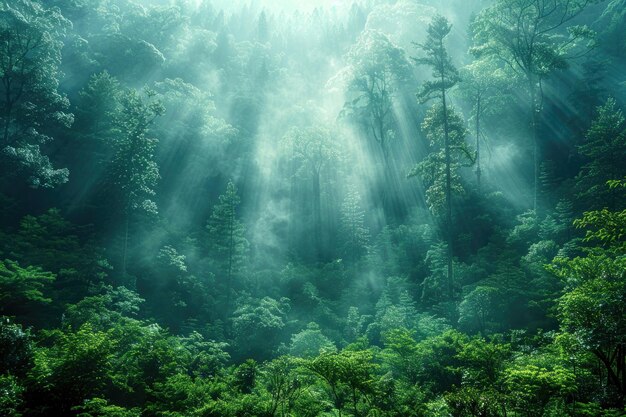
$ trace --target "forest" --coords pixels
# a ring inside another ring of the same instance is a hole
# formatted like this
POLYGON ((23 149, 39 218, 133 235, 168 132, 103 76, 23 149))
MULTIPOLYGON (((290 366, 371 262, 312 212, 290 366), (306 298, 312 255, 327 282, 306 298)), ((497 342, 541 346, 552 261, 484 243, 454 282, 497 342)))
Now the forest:
POLYGON ((626 0, 0 0, 0 417, 620 417, 626 411, 626 0))

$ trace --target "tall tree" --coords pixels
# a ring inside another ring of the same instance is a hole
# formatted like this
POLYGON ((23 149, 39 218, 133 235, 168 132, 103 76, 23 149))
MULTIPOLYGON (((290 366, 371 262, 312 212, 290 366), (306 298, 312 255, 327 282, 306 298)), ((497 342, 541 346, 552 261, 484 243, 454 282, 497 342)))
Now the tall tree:
POLYGON ((284 142, 298 166, 296 175, 302 175, 309 178, 312 182, 312 206, 314 229, 314 234, 317 256, 321 256, 322 252, 322 237, 323 233, 321 199, 321 183, 322 173, 333 161, 337 161, 340 156, 338 146, 332 134, 328 129, 320 127, 292 128, 284 138, 284 142))
POLYGON ((245 227, 239 219, 237 211, 240 201, 235 184, 229 180, 225 193, 219 197, 219 202, 215 205, 207 226, 210 242, 210 251, 217 265, 220 274, 225 281, 226 301, 226 315, 230 314, 231 306, 231 295, 233 288, 233 279, 242 271, 249 244, 245 237, 245 227))
POLYGON ((379 145, 385 165, 389 162, 390 142, 395 135, 396 123, 394 112, 395 97, 399 90, 410 77, 410 65, 403 50, 395 45, 381 32, 370 30, 363 33, 348 53, 347 58, 349 66, 341 75, 346 78, 350 101, 345 104, 343 113, 352 117, 364 127, 364 131, 379 145))
POLYGON ((152 199, 155 194, 155 188, 160 176, 158 166, 154 159, 158 140, 150 136, 150 127, 156 118, 163 114, 164 108, 160 102, 153 100, 154 93, 148 91, 145 98, 133 90, 129 90, 120 98, 120 111, 115 117, 110 144, 113 150, 113 156, 109 166, 110 186, 119 206, 123 220, 123 243, 121 267, 122 276, 126 280, 127 268, 127 258, 129 249, 130 225, 136 215, 141 213, 153 216, 157 214, 157 205, 152 199))
POLYGON ((492 57, 497 59, 516 73, 525 83, 529 98, 530 127, 532 140, 534 173, 533 188, 533 209, 537 210, 537 204, 541 161, 540 155, 539 132, 543 102, 542 82, 556 70, 566 68, 570 59, 580 53, 579 45, 593 36, 592 32, 586 26, 570 26, 573 20, 579 16, 589 4, 595 3, 600 0, 497 0, 492 6, 482 11, 472 24, 472 29, 474 46, 470 51, 478 57, 492 57))
MULTIPOLYGON (((591 243, 593 247, 583 248, 584 255, 573 258, 556 257, 552 264, 552 271, 563 280, 566 285, 565 292, 557 303, 562 333, 575 345, 584 350, 590 351, 600 363, 609 389, 605 391, 613 405, 623 408, 626 400, 626 302, 626 256, 626 239, 624 235, 626 228, 626 209, 612 211, 605 209, 595 211, 585 212, 582 218, 575 221, 575 226, 586 230, 585 242, 591 243)), ((624 192, 626 188, 626 179, 609 181, 609 188, 624 192)))
POLYGON ((448 103, 447 94, 459 81, 458 71, 452 63, 445 46, 445 38, 450 34, 451 26, 445 17, 439 15, 434 17, 429 25, 426 42, 417 46, 425 53, 424 57, 414 59, 417 64, 431 66, 433 79, 425 83, 418 95, 421 102, 426 102, 432 99, 439 100, 429 111, 422 125, 431 146, 431 154, 408 175, 420 175, 428 182, 427 199, 432 210, 437 211, 443 206, 445 213, 445 229, 448 257, 447 261, 448 289, 449 297, 453 298, 453 275, 452 192, 461 188, 457 170, 464 159, 474 162, 465 142, 466 131, 463 120, 453 112, 448 103))
POLYGON ((471 118, 473 118, 476 153, 476 166, 475 170, 478 188, 481 189, 481 183, 483 170, 482 165, 482 159, 481 144, 485 138, 484 131, 482 123, 485 116, 495 111, 497 106, 503 103, 506 95, 506 88, 507 84, 504 72, 500 69, 496 67, 488 60, 478 60, 464 67, 460 72, 461 82, 457 91, 471 106, 471 118))
POLYGON ((626 120, 622 111, 618 108, 614 99, 610 99, 597 109, 597 115, 586 135, 586 139, 577 149, 588 160, 582 167, 577 179, 577 187, 579 191, 579 198, 586 202, 588 208, 599 209, 606 207, 615 210, 622 206, 625 200, 623 190, 616 188, 606 188, 607 181, 619 179, 626 177, 626 167, 624 163, 626 159, 626 120))
POLYGON ((40 146, 52 140, 51 133, 53 128, 61 126, 69 127, 73 121, 73 115, 67 112, 69 101, 64 95, 58 92, 60 74, 59 69, 64 36, 71 23, 63 17, 57 8, 47 9, 37 2, 24 0, 0 3, 0 122, 2 130, 0 134, 0 158, 3 176, 15 173, 23 174, 32 187, 53 187, 68 180, 69 171, 65 169, 54 169, 47 155, 43 154, 40 146))

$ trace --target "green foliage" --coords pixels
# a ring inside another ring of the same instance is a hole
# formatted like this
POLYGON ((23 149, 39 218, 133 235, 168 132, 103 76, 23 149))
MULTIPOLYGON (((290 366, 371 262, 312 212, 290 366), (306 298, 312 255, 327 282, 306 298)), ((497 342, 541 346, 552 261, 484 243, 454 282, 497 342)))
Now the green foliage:
POLYGON ((459 324, 465 329, 472 331, 476 331, 482 334, 491 330, 496 326, 498 309, 501 295, 497 288, 486 286, 477 286, 466 295, 459 306, 459 324))
POLYGON ((127 217, 138 211, 152 216, 158 212, 155 202, 151 199, 155 193, 154 189, 160 176, 158 168, 154 158, 157 140, 149 136, 149 128, 156 118, 162 115, 164 111, 162 104, 154 99, 154 92, 146 91, 145 98, 136 91, 128 90, 120 98, 120 111, 115 116, 113 123, 111 146, 114 152, 109 170, 111 184, 115 190, 120 206, 127 217))
POLYGON ((548 404, 552 401, 557 401, 576 391, 575 377, 571 371, 558 366, 551 369, 542 368, 535 365, 524 365, 508 368, 505 372, 505 384, 510 393, 509 397, 512 402, 512 409, 522 414, 531 417, 538 416, 543 416, 548 404))
POLYGON ((404 50, 393 44, 385 34, 371 29, 362 33, 355 44, 349 51, 347 55, 349 66, 339 77, 345 80, 350 99, 344 106, 343 116, 354 118, 357 122, 363 125, 364 130, 380 146, 383 157, 387 159, 389 155, 390 142, 395 138, 396 122, 393 107, 396 94, 410 76, 410 65, 405 56, 404 50))
POLYGON ((341 230, 344 241, 343 250, 344 257, 348 259, 358 260, 367 253, 369 242, 369 231, 366 227, 364 222, 365 214, 361 206, 361 198, 359 193, 351 187, 348 191, 344 199, 341 209, 341 230))
POLYGON ((285 316, 290 307, 288 299, 275 300, 269 297, 264 297, 263 299, 253 300, 249 300, 243 305, 235 311, 232 320, 235 337, 240 356, 247 357, 265 358, 271 351, 280 334, 280 330, 285 326, 285 316), (255 340, 264 340, 263 346, 254 346, 252 342, 255 340))
POLYGON ((0 417, 19 417, 22 415, 19 410, 23 404, 23 400, 22 396, 25 388, 19 384, 18 379, 10 375, 0 375, 0 417))
POLYGON ((50 303, 51 299, 45 297, 43 292, 46 287, 55 280, 55 275, 49 272, 42 271, 40 268, 34 267, 21 268, 17 262, 8 260, 0 261, 0 306, 0 310, 5 314, 13 314, 20 311, 24 304, 33 303, 50 303))
POLYGON ((570 53, 591 37, 592 33, 585 27, 569 26, 569 34, 564 30, 585 8, 591 2, 586 0, 565 1, 539 0, 524 0, 518 1, 500 0, 482 12, 473 23, 472 29, 475 45, 471 51, 478 56, 487 56, 497 58, 524 77, 535 81, 548 75, 555 70, 563 68, 567 65, 568 52, 570 53))
POLYGON ((522 417, 616 417, 624 414, 626 309, 624 123, 621 75, 624 0, 501 0, 418 4, 414 0, 338 2, 330 7, 283 0, 242 6, 234 2, 102 0, 0 0, 0 260, 0 340, 0 417, 522 417), (533 164, 540 203, 528 211, 529 176, 522 172, 533 164), (413 39, 420 52, 415 69, 404 51, 413 39), (586 24, 598 29, 598 42, 584 62, 571 59, 589 51, 594 35, 586 24), (412 172, 421 182, 400 182, 400 175, 422 160, 412 172), (530 121, 533 149, 523 142, 530 121), (472 123, 472 148, 463 112, 472 123))
POLYGON ((476 416, 485 417, 499 417, 503 415, 505 409, 504 400, 499 393, 488 389, 483 390, 469 387, 464 387, 445 396, 445 401, 451 411, 452 415, 462 417, 472 417, 476 416))
POLYGON ((369 351, 351 351, 345 350, 341 352, 324 352, 304 365, 312 373, 323 381, 325 386, 329 392, 334 406, 339 412, 346 408, 351 408, 354 415, 360 415, 361 411, 367 409, 367 400, 372 393, 373 386, 372 375, 376 367, 371 361, 373 354, 369 351))
MULTIPOLYGON (((23 377, 32 365, 32 359, 34 344, 29 330, 23 330, 22 325, 11 323, 9 319, 2 317, 0 323, 0 372, 23 377)), ((7 384, 11 385, 14 383, 8 380, 7 384)))
POLYGON ((37 350, 34 357, 34 366, 30 376, 34 381, 44 402, 51 406, 67 412, 73 407, 90 398, 104 394, 105 387, 112 381, 112 359, 114 344, 108 333, 93 330, 90 324, 86 324, 76 331, 53 331, 50 335, 54 343, 51 347, 37 350))
POLYGON ((614 210, 622 207, 624 202, 624 194, 621 190, 605 186, 609 180, 618 180, 626 176, 626 172, 623 163, 626 156, 626 123, 623 112, 618 108, 615 99, 608 99, 605 104, 597 108, 597 114, 587 133, 585 142, 578 147, 578 152, 588 160, 582 167, 577 179, 578 197, 587 203, 587 207, 593 209, 601 209, 605 207, 614 210))
POLYGON ((452 63, 451 59, 446 49, 443 45, 444 40, 450 33, 452 26, 445 17, 438 15, 433 18, 428 27, 426 42, 417 46, 425 53, 425 57, 414 59, 417 64, 429 66, 433 71, 432 75, 433 81, 429 81, 424 84, 418 96, 419 99, 424 102, 434 98, 439 98, 445 102, 444 93, 452 88, 459 80, 459 76, 458 71, 452 63))
POLYGON ((54 169, 48 156, 42 152, 42 145, 50 141, 52 132, 60 126, 69 127, 73 121, 73 115, 67 111, 69 102, 65 95, 59 92, 61 53, 64 37, 71 24, 56 8, 46 8, 38 2, 26 0, 0 4, 0 40, 3 52, 0 58, 0 121, 3 176, 11 176, 17 172, 33 187, 51 188, 68 181, 69 170, 65 169, 54 169))
POLYGON ((128 409, 114 405, 109 404, 107 400, 99 398, 93 398, 88 400, 82 405, 74 407, 73 410, 78 412, 77 417, 138 417, 141 415, 139 409, 128 409))
POLYGON ((439 103, 429 109, 422 124, 422 129, 428 139, 430 147, 430 154, 409 173, 409 177, 419 176, 427 187, 426 196, 429 207, 435 214, 441 214, 448 204, 446 196, 448 191, 452 194, 459 194, 464 191, 459 170, 465 166, 472 166, 475 157, 465 139, 468 133, 462 118, 448 107, 444 116, 444 108, 439 103), (450 183, 449 188, 447 174, 450 170, 450 183), (449 161, 446 155, 450 155, 449 161))
POLYGON ((245 227, 238 218, 237 209, 240 201, 235 184, 231 180, 227 186, 226 193, 219 197, 219 203, 213 207, 213 211, 207 225, 207 229, 209 233, 209 248, 216 264, 220 279, 225 289, 227 301, 226 308, 230 309, 231 293, 235 284, 234 280, 238 278, 244 267, 249 244, 245 236, 245 227))
POLYGON ((336 350, 335 346, 330 339, 321 332, 318 324, 312 322, 307 325, 307 328, 292 336, 289 352, 290 355, 299 357, 308 358, 315 357, 321 352, 329 350, 330 351, 336 350))

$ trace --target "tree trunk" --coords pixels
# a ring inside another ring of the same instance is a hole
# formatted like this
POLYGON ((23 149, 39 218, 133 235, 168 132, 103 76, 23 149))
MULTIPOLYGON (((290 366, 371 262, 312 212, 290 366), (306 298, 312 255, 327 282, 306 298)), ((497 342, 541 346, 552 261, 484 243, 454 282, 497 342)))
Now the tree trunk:
POLYGON ((481 188, 481 175, 482 173, 481 168, 480 139, 480 135, 481 129, 480 122, 480 115, 482 110, 481 107, 481 99, 479 96, 477 100, 476 118, 476 162, 477 166, 476 170, 477 182, 478 192, 481 188))
MULTIPOLYGON (((121 271, 123 280, 126 284, 127 270, 127 255, 128 251, 129 233, 130 213, 128 207, 125 214, 124 237, 123 249, 122 256, 122 267, 121 271)), ((129 288, 133 290, 136 288, 129 288)))
POLYGON ((320 174, 319 170, 315 170, 313 177, 313 205, 314 227, 314 233, 315 255, 317 262, 322 258, 322 229, 321 206, 321 195, 320 178, 320 174))
POLYGON ((540 169, 539 164, 540 166, 538 127, 538 112, 536 84, 532 76, 529 79, 530 100, 531 120, 531 131, 533 151, 533 209, 537 214, 538 203, 539 183, 540 169))
MULTIPOLYGON (((441 73, 442 90, 441 91, 442 97, 444 128, 445 167, 446 175, 445 201, 446 209, 446 225, 447 247, 447 264, 448 286, 448 293, 450 301, 454 298, 453 279, 453 269, 452 230, 452 213, 451 190, 451 157, 449 139, 449 128, 446 96, 445 81, 445 70, 442 64, 441 73)), ((441 39, 440 47, 443 55, 444 47, 441 39)))
POLYGON ((231 307, 232 275, 233 264, 234 248, 234 239, 235 207, 231 207, 231 212, 229 218, 229 247, 228 260, 227 283, 227 290, 226 311, 227 317, 230 315, 231 307))

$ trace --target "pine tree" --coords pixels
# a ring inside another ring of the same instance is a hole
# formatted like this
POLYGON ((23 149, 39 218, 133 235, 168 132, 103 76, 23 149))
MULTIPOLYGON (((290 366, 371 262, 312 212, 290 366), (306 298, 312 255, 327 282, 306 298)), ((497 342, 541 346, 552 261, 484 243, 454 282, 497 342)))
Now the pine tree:
POLYGON ((235 184, 229 180, 225 193, 219 197, 219 203, 215 205, 207 226, 210 242, 209 249, 219 273, 224 281, 226 294, 226 314, 231 312, 231 295, 235 278, 240 274, 243 269, 249 245, 245 237, 245 227, 238 218, 237 209, 240 201, 235 184))
POLYGON ((473 163, 473 157, 465 144, 466 131, 463 120, 452 111, 448 104, 447 93, 459 82, 459 75, 447 52, 444 42, 452 27, 444 16, 435 16, 429 26, 426 42, 417 46, 425 52, 425 57, 413 59, 419 64, 430 66, 433 71, 433 81, 426 82, 417 97, 423 102, 435 99, 439 101, 429 111, 422 125, 431 146, 431 153, 408 176, 421 175, 427 184, 427 200, 432 210, 437 212, 442 206, 445 210, 445 230, 448 251, 447 268, 449 297, 453 299, 453 281, 452 212, 452 192, 461 190, 459 178, 456 172, 464 160, 473 163))

